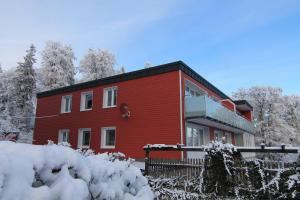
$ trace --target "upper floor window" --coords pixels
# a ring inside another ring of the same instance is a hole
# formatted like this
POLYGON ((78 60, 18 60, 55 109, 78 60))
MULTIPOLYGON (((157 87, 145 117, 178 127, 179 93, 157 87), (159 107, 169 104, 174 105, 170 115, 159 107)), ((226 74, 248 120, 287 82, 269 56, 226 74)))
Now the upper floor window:
POLYGON ((206 93, 196 85, 190 81, 186 80, 185 83, 185 96, 192 96, 192 97, 196 96, 200 96, 206 93))
POLYGON ((81 94, 81 105, 80 109, 81 111, 90 110, 92 109, 93 101, 93 93, 91 92, 85 92, 81 94))
POLYGON ((72 104, 72 96, 68 95, 70 96, 63 96, 61 102, 61 113, 67 113, 71 112, 72 104))
POLYGON ((69 143, 69 129, 61 129, 60 131, 59 129, 58 142, 58 143, 62 143, 65 142, 69 143))
POLYGON ((104 95, 103 93, 103 108, 116 107, 117 105, 117 87, 111 87, 109 88, 105 88, 103 91, 104 95))
POLYGON ((91 129, 89 128, 81 128, 83 129, 79 129, 78 140, 78 148, 89 148, 90 146, 90 145, 91 129))
POLYGON ((106 128, 102 128, 101 133, 101 148, 115 148, 116 132, 116 128, 114 127, 104 127, 106 128))

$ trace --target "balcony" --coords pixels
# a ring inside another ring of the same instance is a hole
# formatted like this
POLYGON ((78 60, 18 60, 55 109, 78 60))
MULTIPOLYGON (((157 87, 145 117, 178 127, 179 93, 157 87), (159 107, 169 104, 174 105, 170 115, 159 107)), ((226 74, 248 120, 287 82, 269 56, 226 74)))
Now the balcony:
POLYGON ((252 133, 254 132, 254 126, 251 122, 234 112, 228 109, 222 105, 218 102, 217 102, 205 95, 195 97, 189 97, 189 96, 185 98, 185 117, 187 120, 198 119, 208 120, 220 124, 224 127, 230 127, 236 130, 252 133))

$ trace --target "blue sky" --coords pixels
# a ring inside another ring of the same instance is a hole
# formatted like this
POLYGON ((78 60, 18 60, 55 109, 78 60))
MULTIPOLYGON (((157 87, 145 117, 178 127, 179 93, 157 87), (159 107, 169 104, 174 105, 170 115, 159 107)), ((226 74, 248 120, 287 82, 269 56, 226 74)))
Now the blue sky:
POLYGON ((77 58, 76 65, 89 48, 103 48, 108 49, 115 54, 119 66, 124 66, 128 72, 142 68, 146 60, 156 65, 178 60, 182 60, 216 86, 229 95, 239 88, 246 88, 257 85, 266 85, 282 87, 285 94, 300 94, 300 1, 280 0, 258 0, 235 0, 209 0, 205 1, 197 0, 153 0, 145 1, 141 0, 123 1, 94 1, 90 0, 84 1, 75 0, 71 1, 56 0, 48 1, 30 1, 0 0, 0 62, 4 68, 14 67, 21 59, 29 45, 33 42, 38 48, 38 58, 46 40, 60 41, 72 45, 77 58))

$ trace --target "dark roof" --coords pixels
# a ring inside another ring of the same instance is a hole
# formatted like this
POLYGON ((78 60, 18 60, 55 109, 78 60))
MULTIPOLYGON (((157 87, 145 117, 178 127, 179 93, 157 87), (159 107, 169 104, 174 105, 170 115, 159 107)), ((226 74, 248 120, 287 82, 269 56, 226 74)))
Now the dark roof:
POLYGON ((40 98, 54 95, 78 90, 85 89, 101 85, 109 84, 119 82, 125 81, 151 76, 165 73, 175 71, 181 70, 189 76, 191 77, 224 99, 231 99, 217 88, 197 73, 188 66, 182 61, 177 61, 175 62, 169 63, 148 68, 130 72, 117 75, 104 78, 86 82, 76 84, 72 85, 47 91, 41 92, 37 94, 37 98, 40 98))
POLYGON ((245 105, 249 107, 252 112, 253 108, 252 106, 248 101, 244 100, 234 100, 236 101, 232 101, 238 106, 239 105, 245 105))

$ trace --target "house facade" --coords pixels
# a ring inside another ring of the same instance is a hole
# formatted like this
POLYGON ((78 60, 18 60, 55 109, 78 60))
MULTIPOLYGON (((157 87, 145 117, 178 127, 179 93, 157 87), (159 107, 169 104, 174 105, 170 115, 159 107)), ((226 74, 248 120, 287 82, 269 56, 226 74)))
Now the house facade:
MULTIPOLYGON (((189 146, 199 146, 207 144, 211 140, 225 140, 239 146, 254 146, 252 115, 252 106, 245 100, 234 101, 210 83, 181 61, 162 65, 96 80, 43 92, 37 95, 37 102, 36 119, 34 133, 34 144, 45 144, 50 140, 57 142, 69 142, 73 148, 90 148, 97 152, 123 152, 127 157, 144 158, 143 146, 147 144, 183 144, 189 146)), ((192 152, 184 155, 178 152, 155 152, 152 156, 167 156, 176 158, 185 157, 195 157, 192 152)))

